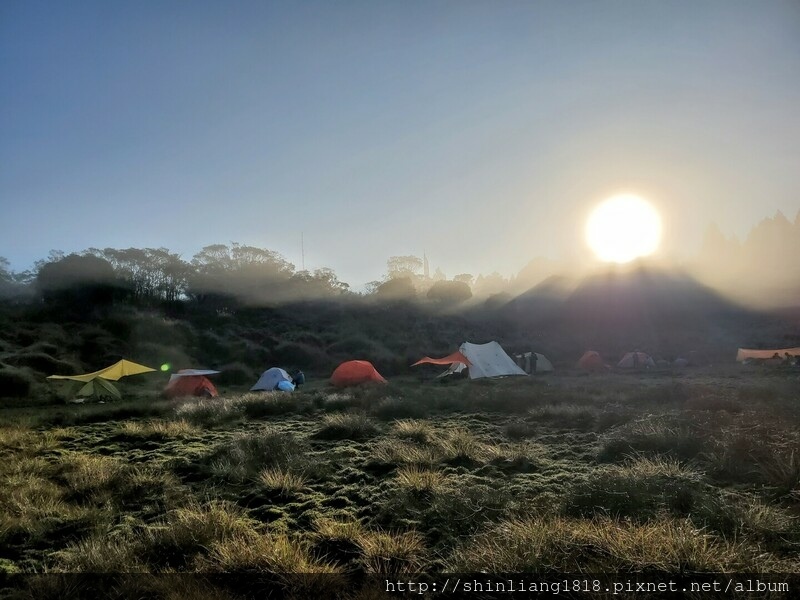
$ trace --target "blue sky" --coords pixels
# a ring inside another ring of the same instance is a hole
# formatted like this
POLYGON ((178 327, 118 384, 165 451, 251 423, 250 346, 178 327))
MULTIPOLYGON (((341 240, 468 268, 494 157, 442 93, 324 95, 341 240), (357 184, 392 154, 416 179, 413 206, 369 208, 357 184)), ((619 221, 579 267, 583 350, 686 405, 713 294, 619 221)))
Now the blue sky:
POLYGON ((328 266, 356 287, 382 275, 388 256, 425 253, 450 276, 463 272, 513 274, 536 256, 567 259, 586 255, 581 226, 590 207, 615 191, 635 191, 650 199, 665 216, 664 254, 683 256, 695 249, 706 226, 713 220, 727 233, 743 235, 760 219, 782 209, 791 219, 800 207, 800 2, 713 1, 385 2, 39 2, 7 0, 0 4, 0 252, 20 271, 53 249, 76 251, 91 247, 167 247, 189 257, 204 245, 236 241, 274 249, 300 267, 300 234, 304 233, 307 268, 328 266))

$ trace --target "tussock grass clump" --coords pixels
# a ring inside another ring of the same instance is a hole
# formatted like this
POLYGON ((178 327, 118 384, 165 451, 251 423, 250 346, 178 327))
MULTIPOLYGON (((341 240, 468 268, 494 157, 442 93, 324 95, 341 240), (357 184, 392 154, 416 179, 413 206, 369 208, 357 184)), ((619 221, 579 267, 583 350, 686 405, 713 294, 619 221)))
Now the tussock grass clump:
POLYGON ((62 459, 62 475, 68 488, 72 492, 74 497, 100 503, 109 500, 118 487, 125 484, 130 467, 120 460, 104 456, 79 453, 71 453, 62 459))
POLYGON ((359 412, 349 413, 326 415, 323 419, 322 426, 313 436, 318 439, 337 440, 347 439, 356 441, 367 439, 373 437, 379 433, 378 427, 369 418, 365 413, 359 412))
MULTIPOLYGON (((88 521, 90 514, 87 509, 72 504, 66 501, 63 489, 48 479, 28 471, 26 464, 18 465, 18 472, 0 477, 0 544, 24 543, 40 539, 52 530, 69 523, 77 523, 88 521)), ((36 470, 41 466, 37 464, 36 470)))
POLYGON ((800 487, 800 441, 795 431, 788 431, 772 424, 757 423, 753 425, 729 427, 711 439, 711 449, 702 457, 708 462, 712 475, 717 479, 771 486, 776 496, 793 495, 800 487))
POLYGON ((186 438, 199 434, 200 430, 195 426, 183 419, 173 421, 163 420, 155 420, 144 422, 129 421, 120 425, 118 430, 121 437, 137 440, 154 440, 158 441, 179 438, 186 438))
POLYGON ((256 572, 269 573, 280 576, 301 573, 331 574, 339 572, 337 568, 328 562, 316 559, 310 553, 307 545, 286 534, 280 533, 259 533, 251 531, 216 540, 210 545, 208 555, 199 559, 197 565, 202 571, 219 572, 256 572))
POLYGON ((488 453, 488 457, 491 463, 504 468, 520 471, 529 471, 534 470, 540 466, 546 459, 546 453, 543 446, 529 442, 524 443, 491 445, 487 446, 488 453))
POLYGON ((340 563, 345 563, 353 560, 360 556, 360 551, 359 541, 366 532, 361 522, 352 518, 340 518, 316 517, 312 523, 314 531, 313 537, 315 552, 319 555, 340 563))
POLYGON ((375 463, 389 465, 406 465, 431 466, 439 463, 443 457, 441 449, 435 446, 421 446, 401 440, 382 440, 371 453, 370 461, 375 463))
POLYGON ((460 428, 456 428, 447 432, 445 438, 438 443, 444 456, 444 461, 453 464, 471 464, 480 463, 486 460, 491 455, 489 446, 481 441, 478 437, 467 429, 460 428))
POLYGON ((689 515, 710 492, 702 481, 700 474, 683 466, 674 459, 640 457, 623 466, 602 467, 592 472, 586 480, 574 485, 566 496, 564 510, 566 514, 573 516, 607 515, 642 520, 650 519, 665 511, 680 516, 689 515))
POLYGON ((435 436, 434 430, 429 422, 412 419, 397 420, 392 427, 392 434, 400 438, 410 440, 420 444, 426 444, 431 442, 435 436))
POLYGON ((260 526, 257 522, 245 516, 242 510, 232 503, 221 501, 212 501, 202 504, 192 499, 187 505, 173 510, 161 521, 145 529, 142 553, 149 559, 150 564, 173 568, 185 566, 196 555, 218 542, 251 535, 260 526))
POLYGON ((438 471, 411 466, 398 469, 396 476, 396 482, 401 488, 417 494, 433 494, 441 490, 447 485, 448 479, 446 475, 438 471))
POLYGON ((265 468, 279 468, 298 473, 303 472, 309 465, 306 457, 307 447, 291 433, 278 431, 268 427, 256 432, 238 434, 229 442, 223 445, 207 457, 206 461, 215 476, 237 482, 241 482, 255 477, 265 468))
POLYGON ((689 520, 661 518, 644 523, 622 522, 606 518, 588 520, 558 517, 535 517, 501 522, 463 544, 454 551, 447 566, 452 572, 533 572, 551 570, 563 572, 635 572, 656 570, 666 572, 728 572, 733 571, 756 572, 773 571, 780 568, 777 562, 751 547, 717 538, 698 529, 689 520))
POLYGON ((67 499, 80 504, 105 508, 111 506, 133 509, 148 505, 165 506, 180 495, 180 483, 172 473, 153 466, 133 466, 118 459, 80 453, 70 453, 62 458, 57 479, 65 484, 67 499))
POLYGON ((313 522, 313 527, 317 535, 321 538, 331 540, 346 540, 355 543, 364 532, 364 528, 360 521, 353 519, 337 519, 326 517, 316 517, 313 522))
POLYGON ((54 570, 58 572, 89 573, 120 573, 147 572, 147 567, 140 560, 138 554, 139 548, 135 540, 121 536, 110 536, 105 533, 98 532, 68 546, 55 554, 56 564, 54 570))
POLYGON ((598 454, 598 460, 602 462, 613 462, 623 460, 630 455, 643 454, 661 454, 683 460, 690 460, 695 458, 705 449, 705 439, 696 432, 691 430, 687 424, 661 419, 655 419, 646 417, 615 429, 611 434, 606 437, 598 454))
POLYGON ((379 531, 368 531, 359 537, 358 544, 361 550, 363 566, 368 573, 384 574, 389 575, 418 572, 425 562, 425 550, 422 536, 414 531, 399 533, 394 533, 379 531))
POLYGON ((241 406, 232 398, 204 398, 199 400, 190 400, 178 406, 176 412, 178 417, 198 426, 208 427, 231 423, 240 420, 242 416, 241 406))
POLYGON ((301 404, 296 395, 283 392, 257 392, 253 393, 246 393, 236 399, 237 409, 241 410, 246 417, 254 419, 271 416, 289 414, 297 412, 301 404))
POLYGON ((258 477, 259 481, 267 490, 277 492, 285 496, 296 494, 302 491, 306 485, 306 479, 302 476, 280 468, 269 468, 263 470, 258 477))

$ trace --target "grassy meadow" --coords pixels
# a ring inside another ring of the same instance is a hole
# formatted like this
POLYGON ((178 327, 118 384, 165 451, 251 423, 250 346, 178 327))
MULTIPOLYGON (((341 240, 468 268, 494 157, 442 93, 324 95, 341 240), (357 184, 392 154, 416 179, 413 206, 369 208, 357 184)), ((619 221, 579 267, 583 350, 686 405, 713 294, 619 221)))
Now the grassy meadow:
MULTIPOLYGON (((396 380, 387 385, 336 390, 316 381, 298 393, 227 394, 218 399, 136 399, 123 402, 4 410, 0 432, 0 570, 6 573, 257 573, 280 593, 296 593, 296 575, 443 572, 631 572, 690 573, 717 572, 783 573, 800 571, 800 409, 796 374, 691 371, 586 376, 577 373, 479 382, 396 380)), ((237 597, 222 584, 217 597, 237 597)))

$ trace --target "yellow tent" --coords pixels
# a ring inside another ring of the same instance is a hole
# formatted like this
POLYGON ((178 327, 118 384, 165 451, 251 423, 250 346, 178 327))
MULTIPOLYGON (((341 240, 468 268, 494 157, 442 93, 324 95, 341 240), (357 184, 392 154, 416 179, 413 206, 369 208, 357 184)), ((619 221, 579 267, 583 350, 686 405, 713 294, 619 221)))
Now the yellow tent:
POLYGON ((51 375, 47 379, 62 379, 86 382, 88 383, 98 377, 107 380, 116 381, 123 377, 142 373, 155 371, 155 369, 123 359, 116 363, 104 369, 91 373, 79 375, 66 376, 60 375, 51 375))

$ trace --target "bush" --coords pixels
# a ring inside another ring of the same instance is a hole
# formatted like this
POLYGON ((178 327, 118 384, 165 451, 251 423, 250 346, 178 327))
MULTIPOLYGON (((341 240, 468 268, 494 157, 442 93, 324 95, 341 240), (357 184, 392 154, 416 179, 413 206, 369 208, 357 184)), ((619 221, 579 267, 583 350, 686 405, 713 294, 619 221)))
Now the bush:
POLYGON ((292 342, 285 342, 277 346, 273 352, 273 361, 277 364, 290 364, 302 369, 322 369, 330 367, 332 362, 329 356, 320 349, 304 344, 292 342))
POLYGON ((32 382, 29 376, 23 371, 9 367, 0 368, 0 397, 16 397, 23 398, 29 396, 32 382))
POLYGON ((220 368, 221 372, 219 375, 215 376, 215 380, 219 385, 224 386, 234 385, 235 386, 251 384, 255 383, 257 379, 252 369, 241 363, 238 362, 225 365, 220 368))

